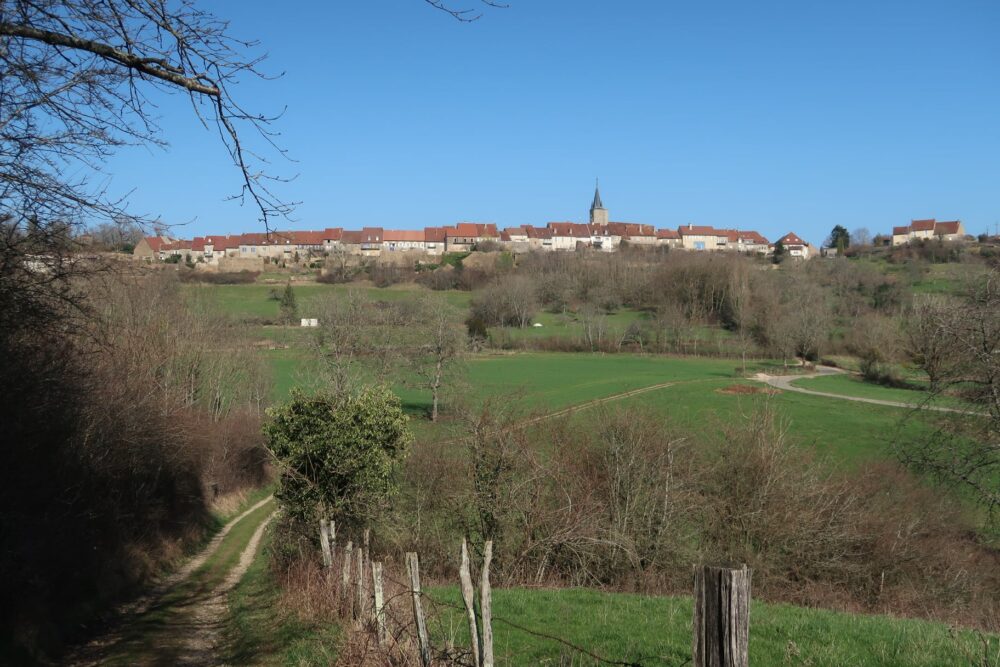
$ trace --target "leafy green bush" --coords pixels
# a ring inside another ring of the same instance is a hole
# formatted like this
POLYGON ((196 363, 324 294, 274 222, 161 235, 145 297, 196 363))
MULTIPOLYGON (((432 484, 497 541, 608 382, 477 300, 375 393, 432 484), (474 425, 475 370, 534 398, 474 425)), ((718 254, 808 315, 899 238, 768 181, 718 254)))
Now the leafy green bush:
POLYGON ((385 508, 397 489, 396 472, 412 438, 399 400, 387 387, 369 386, 358 392, 338 395, 323 391, 311 396, 295 389, 289 402, 268 411, 269 420, 264 427, 266 445, 282 468, 277 496, 290 522, 311 527, 319 515, 334 519, 348 530, 369 524, 385 508))

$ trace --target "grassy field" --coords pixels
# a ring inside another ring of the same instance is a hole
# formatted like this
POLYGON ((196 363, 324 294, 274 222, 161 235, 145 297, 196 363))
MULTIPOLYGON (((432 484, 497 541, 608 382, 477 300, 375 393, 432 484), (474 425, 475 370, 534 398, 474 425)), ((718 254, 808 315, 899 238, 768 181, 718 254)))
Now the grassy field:
MULTIPOLYGON (((595 665, 599 662, 560 643, 503 622, 508 620, 527 630, 553 635, 609 660, 650 665, 682 665, 691 658, 691 599, 686 597, 658 597, 605 593, 588 589, 536 590, 510 589, 493 591, 495 651, 498 665, 595 665)), ((971 664, 964 651, 977 651, 978 639, 967 631, 953 638, 945 625, 880 616, 866 616, 756 602, 752 602, 750 628, 750 663, 758 665, 787 665, 885 667, 916 667, 971 664)), ((439 614, 429 625, 438 643, 452 638, 458 646, 468 646, 468 636, 462 612, 449 606, 431 605, 439 614)), ((434 588, 428 592, 432 598, 448 605, 462 606, 458 588, 434 588)))
MULTIPOLYGON (((270 297, 273 291, 280 294, 285 285, 279 284, 217 285, 207 284, 188 284, 183 287, 186 295, 191 302, 200 302, 218 312, 239 318, 277 318, 279 314, 279 301, 270 297)), ((332 296, 346 296, 350 291, 360 292, 374 300, 397 300, 413 298, 414 294, 430 291, 413 285, 386 288, 352 285, 331 285, 319 283, 293 283, 293 290, 296 296, 300 317, 315 317, 315 305, 321 299, 332 296)), ((459 291, 438 291, 455 307, 468 308, 470 293, 459 291)))
POLYGON ((910 389, 886 387, 865 382, 860 377, 849 375, 833 375, 822 377, 795 380, 792 385, 806 389, 840 395, 900 402, 918 405, 931 405, 935 406, 974 409, 973 405, 950 396, 931 397, 928 392, 917 389, 910 389))
MULTIPOLYGON (((621 354, 512 353, 477 356, 467 361, 457 394, 474 403, 495 395, 514 402, 526 413, 544 413, 640 388, 666 383, 678 384, 621 400, 616 405, 650 407, 674 424, 707 440, 717 435, 724 426, 734 423, 764 397, 729 393, 734 384, 760 388, 760 384, 735 378, 737 361, 729 360, 621 354)), ((885 456, 893 436, 922 428, 916 421, 903 422, 907 410, 785 392, 770 398, 795 440, 839 461, 857 461, 885 456)), ((311 363, 303 352, 293 349, 267 351, 275 373, 275 398, 281 400, 291 387, 309 383, 311 363)), ((428 392, 400 382, 395 389, 414 420, 413 425, 418 437, 442 437, 449 432, 447 423, 434 427, 423 419, 431 399, 428 392)), ((781 363, 756 361, 754 367, 775 370, 781 363)), ((588 419, 590 411, 584 411, 574 418, 588 419)))

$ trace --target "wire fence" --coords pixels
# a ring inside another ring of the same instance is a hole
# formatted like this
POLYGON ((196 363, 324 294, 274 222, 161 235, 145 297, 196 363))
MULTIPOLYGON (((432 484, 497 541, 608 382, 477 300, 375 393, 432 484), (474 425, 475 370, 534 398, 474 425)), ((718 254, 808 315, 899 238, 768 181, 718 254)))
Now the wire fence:
MULTIPOLYGON (((690 664, 692 660, 658 655, 630 655, 627 659, 603 654, 589 647, 583 646, 546 628, 533 628, 524 622, 492 614, 492 595, 489 579, 489 555, 480 570, 481 580, 478 598, 474 598, 466 580, 462 605, 422 589, 419 583, 419 560, 416 554, 407 554, 407 566, 388 560, 371 560, 367 530, 357 546, 351 540, 338 544, 331 523, 320 530, 327 586, 337 601, 338 614, 348 629, 348 636, 339 659, 345 664, 362 666, 373 665, 411 666, 450 665, 461 667, 492 667, 496 664, 515 665, 528 663, 528 655, 511 654, 509 647, 498 663, 494 655, 492 637, 494 628, 505 628, 551 644, 558 652, 558 665, 610 665, 624 667, 679 667, 690 664)), ((468 569, 468 561, 463 558, 463 567, 468 569)))

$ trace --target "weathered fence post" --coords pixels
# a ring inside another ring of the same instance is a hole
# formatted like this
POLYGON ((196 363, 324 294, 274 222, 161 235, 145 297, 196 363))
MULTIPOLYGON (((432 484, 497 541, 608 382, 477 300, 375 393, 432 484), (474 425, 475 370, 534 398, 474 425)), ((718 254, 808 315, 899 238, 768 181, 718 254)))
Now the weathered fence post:
POLYGON ((377 640, 380 646, 384 646, 386 642, 386 622, 384 604, 382 566, 382 562, 373 562, 371 567, 372 571, 373 595, 373 614, 375 625, 377 640))
POLYGON ((738 569, 707 566, 695 567, 693 625, 693 667, 748 667, 749 612, 751 572, 745 565, 738 569))
POLYGON ((461 563, 460 568, 461 590, 469 625, 473 662, 476 667, 480 666, 479 634, 476 622, 476 617, 474 605, 474 592, 471 575, 467 543, 466 539, 463 537, 461 549, 461 563))
POLYGON ((332 564, 332 560, 330 544, 329 525, 325 519, 320 519, 320 537, 322 552, 324 568, 330 568, 332 564))
POLYGON ((331 519, 329 522, 329 532, 328 530, 330 547, 331 567, 336 558, 336 526, 335 521, 331 519))
POLYGON ((410 582, 413 609, 417 630, 422 667, 431 667, 431 655, 427 628, 421 601, 421 591, 419 573, 419 562, 417 554, 409 551, 406 555, 406 561, 410 582))
POLYGON ((345 614, 349 616, 353 615, 351 607, 350 583, 351 571, 351 565, 353 553, 353 542, 348 540, 344 552, 344 556, 342 564, 342 578, 340 595, 345 614))
POLYGON ((493 636, 491 624, 492 614, 491 588, 489 578, 489 571, 492 558, 492 540, 487 540, 484 549, 484 559, 481 578, 481 590, 480 594, 482 622, 482 667, 493 667, 494 663, 493 646, 493 636))
POLYGON ((365 605, 364 594, 365 567, 363 549, 360 548, 356 550, 356 569, 357 571, 355 579, 355 611, 354 618, 360 620, 364 618, 365 605))
POLYGON ((366 569, 370 567, 370 528, 365 528, 363 532, 364 566, 366 569))

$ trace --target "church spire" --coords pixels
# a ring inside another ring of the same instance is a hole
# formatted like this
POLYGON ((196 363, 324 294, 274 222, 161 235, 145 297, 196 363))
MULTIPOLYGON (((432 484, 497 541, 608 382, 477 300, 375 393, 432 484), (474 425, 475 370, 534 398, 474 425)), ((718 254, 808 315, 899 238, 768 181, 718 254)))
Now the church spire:
POLYGON ((595 191, 593 201, 590 210, 590 224, 594 225, 605 226, 608 224, 608 211, 604 208, 599 191, 599 181, 595 181, 595 191))
POLYGON ((592 212, 595 209, 604 209, 601 199, 599 191, 599 179, 595 179, 595 192, 593 202, 591 208, 592 212))

